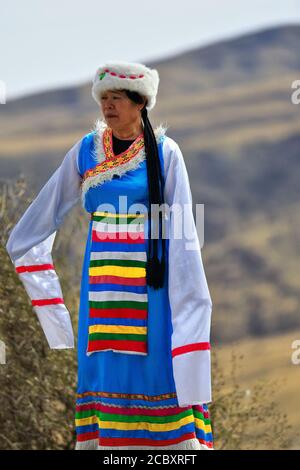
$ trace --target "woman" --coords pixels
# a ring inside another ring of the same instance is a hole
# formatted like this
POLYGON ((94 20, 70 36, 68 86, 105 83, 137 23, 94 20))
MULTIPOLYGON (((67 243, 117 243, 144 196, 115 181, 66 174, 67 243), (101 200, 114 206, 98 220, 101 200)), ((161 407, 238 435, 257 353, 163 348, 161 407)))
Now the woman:
POLYGON ((166 129, 161 125, 153 131, 147 113, 155 106, 159 80, 158 72, 139 63, 111 62, 99 67, 94 78, 92 92, 104 119, 98 120, 94 130, 83 137, 69 150, 63 161, 11 232, 6 248, 28 293, 51 348, 74 348, 72 324, 64 303, 59 281, 53 266, 51 254, 54 238, 66 215, 81 198, 83 206, 91 216, 83 264, 78 329, 78 382, 76 398, 76 449, 213 449, 208 405, 211 400, 210 353, 209 340, 212 304, 202 263, 200 247, 193 216, 191 191, 183 156, 176 142, 165 134, 166 129), (175 236, 177 225, 193 228, 191 236, 175 236), (165 209, 156 213, 157 206, 165 209))

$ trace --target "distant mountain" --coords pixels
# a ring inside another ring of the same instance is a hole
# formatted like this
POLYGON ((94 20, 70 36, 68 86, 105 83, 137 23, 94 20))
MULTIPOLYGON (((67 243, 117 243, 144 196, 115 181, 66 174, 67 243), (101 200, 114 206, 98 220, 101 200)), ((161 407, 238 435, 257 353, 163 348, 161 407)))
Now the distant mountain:
MULTIPOLYGON (((189 173, 194 203, 205 203, 205 243, 203 249, 203 257, 214 305, 214 336, 221 341, 228 341, 249 335, 263 335, 300 326, 299 303, 299 242, 300 120, 300 106, 291 103, 292 82, 300 77, 300 25, 288 25, 263 30, 189 51, 159 62, 147 63, 160 71, 160 86, 157 105, 150 116, 153 127, 161 121, 169 126, 168 135, 178 142, 182 150, 189 173)), ((91 129, 99 113, 92 99, 89 85, 40 93, 10 102, 0 108, 0 158, 2 178, 12 178, 22 171, 36 191, 43 185, 61 161, 67 150, 80 138, 91 129)))

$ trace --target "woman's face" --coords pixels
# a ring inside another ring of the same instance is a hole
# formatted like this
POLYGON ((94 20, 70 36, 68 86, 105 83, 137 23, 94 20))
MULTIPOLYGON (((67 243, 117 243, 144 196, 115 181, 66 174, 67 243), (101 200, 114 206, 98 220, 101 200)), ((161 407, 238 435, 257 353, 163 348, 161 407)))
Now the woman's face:
POLYGON ((110 90, 102 93, 100 100, 101 100, 101 104, 102 112, 107 123, 109 127, 114 128, 123 128, 131 125, 135 123, 139 123, 141 120, 141 109, 143 108, 143 104, 137 104, 128 98, 125 91, 115 90, 110 90))

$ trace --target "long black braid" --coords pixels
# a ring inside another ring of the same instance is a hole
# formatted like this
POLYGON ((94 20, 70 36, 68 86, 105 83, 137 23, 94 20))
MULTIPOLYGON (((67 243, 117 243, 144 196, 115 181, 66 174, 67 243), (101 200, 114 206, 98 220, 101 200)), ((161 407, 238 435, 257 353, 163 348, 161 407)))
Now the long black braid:
MULTIPOLYGON (((163 233, 163 222, 162 217, 164 212, 159 209, 158 231, 158 235, 156 230, 152 239, 151 232, 151 223, 153 220, 153 213, 154 209, 153 204, 157 204, 162 210, 164 202, 164 195, 163 191, 164 183, 156 138, 153 129, 149 120, 146 105, 145 105, 141 112, 144 128, 144 143, 146 156, 147 174, 149 199, 148 222, 148 252, 146 270, 146 278, 147 284, 155 289, 158 289, 164 286, 165 264, 165 236, 163 233), (161 259, 159 259, 159 243, 161 243, 161 259)), ((143 98, 139 93, 127 90, 124 90, 129 98, 136 103, 143 103, 143 98)))

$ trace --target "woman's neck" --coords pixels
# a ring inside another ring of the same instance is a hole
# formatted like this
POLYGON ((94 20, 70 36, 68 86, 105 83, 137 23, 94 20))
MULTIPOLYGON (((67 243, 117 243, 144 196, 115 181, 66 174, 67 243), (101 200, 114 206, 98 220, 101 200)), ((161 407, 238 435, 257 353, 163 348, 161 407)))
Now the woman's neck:
POLYGON ((134 140, 143 132, 143 128, 140 122, 139 124, 135 124, 129 127, 115 129, 117 128, 112 128, 113 135, 117 138, 121 140, 134 140))

